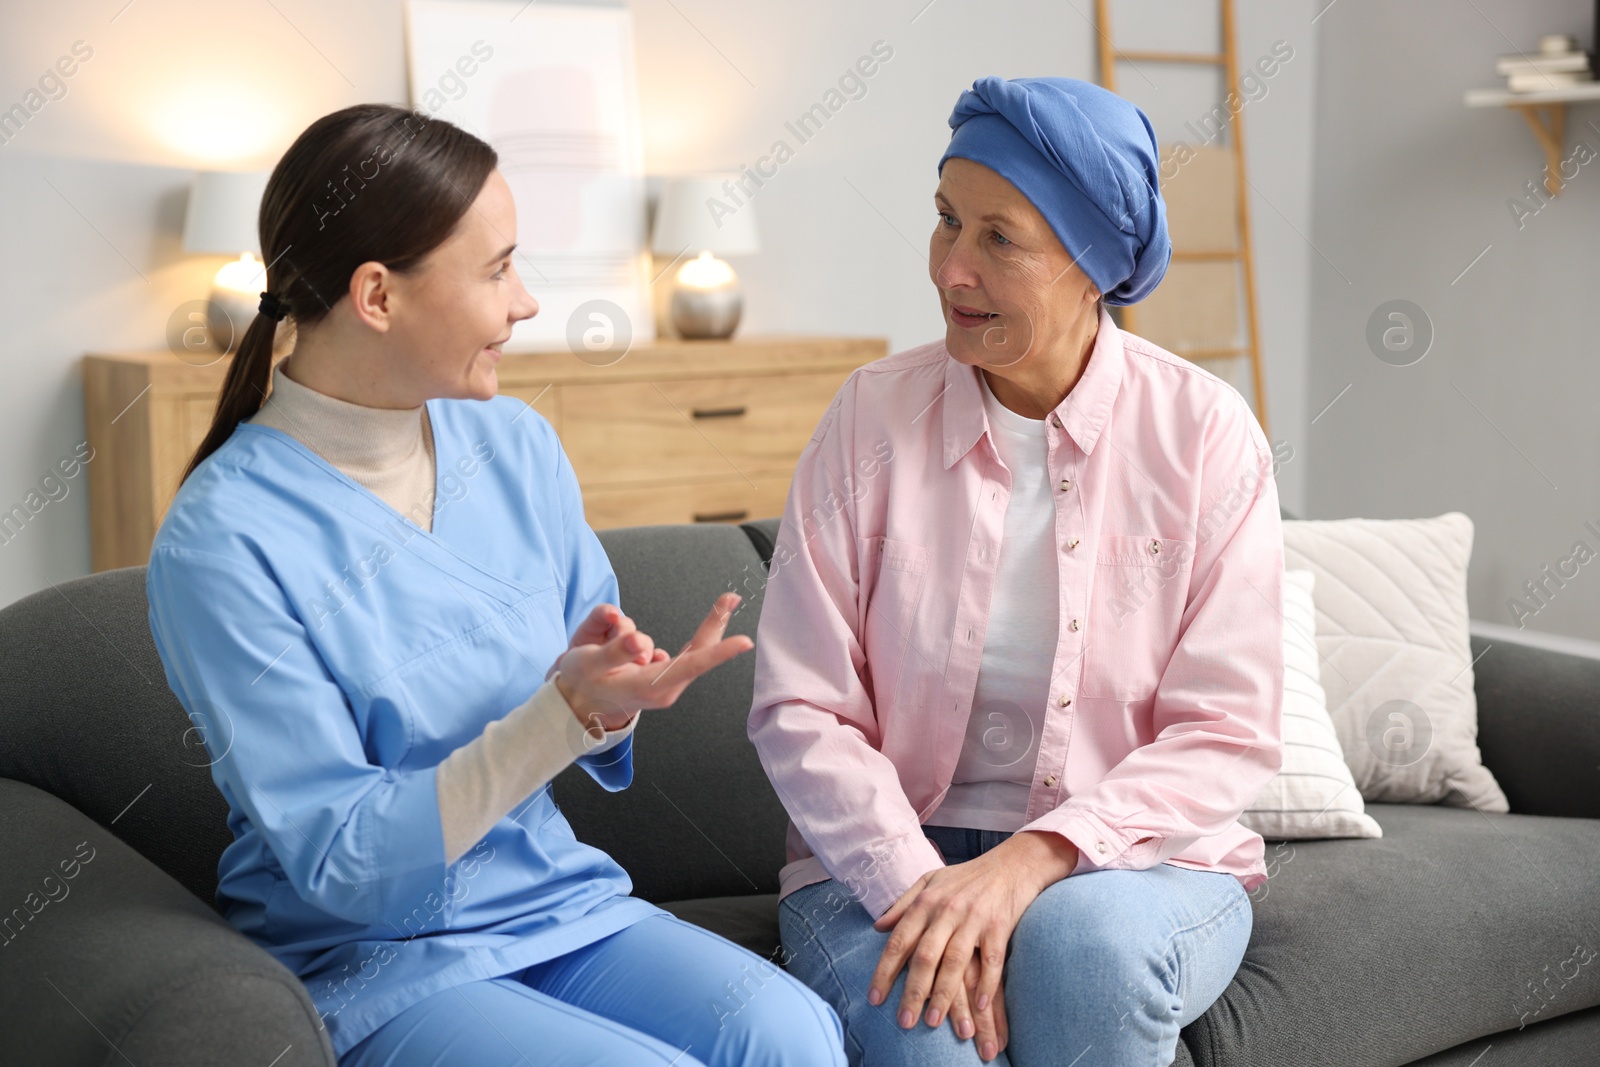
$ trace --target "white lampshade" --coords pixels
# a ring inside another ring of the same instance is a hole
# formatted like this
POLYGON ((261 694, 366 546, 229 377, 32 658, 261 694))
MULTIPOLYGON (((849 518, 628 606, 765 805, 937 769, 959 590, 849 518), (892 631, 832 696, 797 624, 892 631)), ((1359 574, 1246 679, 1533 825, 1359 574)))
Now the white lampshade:
POLYGON ((270 171, 245 172, 200 171, 196 173, 189 196, 184 228, 183 247, 186 252, 237 255, 247 251, 258 252, 258 214, 270 171))
POLYGON ((663 178, 654 224, 652 249, 655 253, 671 255, 682 253, 692 256, 701 251, 708 251, 717 257, 754 254, 759 251, 759 238, 756 226, 754 203, 739 186, 735 174, 670 177, 663 178), (724 182, 733 182, 733 195, 724 188, 724 182))

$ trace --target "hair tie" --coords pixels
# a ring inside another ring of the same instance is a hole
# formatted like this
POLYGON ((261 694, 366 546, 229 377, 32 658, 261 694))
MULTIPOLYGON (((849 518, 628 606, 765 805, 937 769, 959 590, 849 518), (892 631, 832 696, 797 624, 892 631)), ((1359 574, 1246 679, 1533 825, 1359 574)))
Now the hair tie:
POLYGON ((288 314, 288 309, 281 300, 267 291, 260 292, 261 301, 258 306, 258 311, 270 317, 275 321, 280 321, 288 314))

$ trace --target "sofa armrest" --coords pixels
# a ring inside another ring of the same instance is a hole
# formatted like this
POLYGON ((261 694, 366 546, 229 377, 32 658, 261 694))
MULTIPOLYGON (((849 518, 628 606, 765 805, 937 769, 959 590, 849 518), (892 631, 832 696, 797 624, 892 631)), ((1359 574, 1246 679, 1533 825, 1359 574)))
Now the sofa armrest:
POLYGON ((0 777, 0 1025, 9 1062, 62 1064, 155 1063, 185 1067, 224 1063, 306 1067, 336 1067, 332 1046, 304 984, 269 954, 241 935, 189 891, 77 809, 33 786, 0 777))
POLYGON ((1600 818, 1600 657, 1538 645, 1538 639, 1509 627, 1473 622, 1471 639, 1478 715, 1478 743, 1484 762, 1504 790, 1513 813, 1600 818))

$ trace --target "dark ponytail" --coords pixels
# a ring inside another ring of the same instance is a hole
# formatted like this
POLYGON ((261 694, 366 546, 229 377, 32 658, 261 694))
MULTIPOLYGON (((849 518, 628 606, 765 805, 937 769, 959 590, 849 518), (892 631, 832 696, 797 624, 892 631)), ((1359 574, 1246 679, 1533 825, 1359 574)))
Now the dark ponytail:
MULTIPOLYGON (((448 239, 498 163, 496 152, 479 138, 446 121, 393 105, 360 104, 327 115, 312 123, 285 152, 269 178, 259 211, 258 234, 266 275, 262 289, 280 300, 296 330, 320 321, 347 292, 354 269, 372 260, 402 274, 417 268, 428 254, 448 239)), ((238 425, 260 411, 270 382, 277 322, 258 312, 247 328, 230 365, 210 429, 183 473, 183 481, 233 434, 238 425)))

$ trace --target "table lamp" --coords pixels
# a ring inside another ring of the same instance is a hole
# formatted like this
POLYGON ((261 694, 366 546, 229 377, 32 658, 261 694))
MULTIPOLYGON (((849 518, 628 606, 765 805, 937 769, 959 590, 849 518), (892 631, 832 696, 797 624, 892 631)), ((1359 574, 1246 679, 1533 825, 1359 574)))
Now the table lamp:
POLYGON ((742 292, 732 267, 719 257, 752 254, 760 250, 753 205, 734 174, 669 177, 663 180, 654 223, 652 249, 657 255, 689 256, 675 275, 669 310, 675 330, 685 339, 727 339, 735 330, 742 314, 742 292))
POLYGON ((225 352, 233 352, 255 316, 267 275, 258 257, 258 214, 270 171, 244 172, 197 171, 191 187, 184 227, 183 248, 186 252, 235 255, 239 258, 221 267, 214 278, 207 311, 207 327, 215 346, 225 352))

